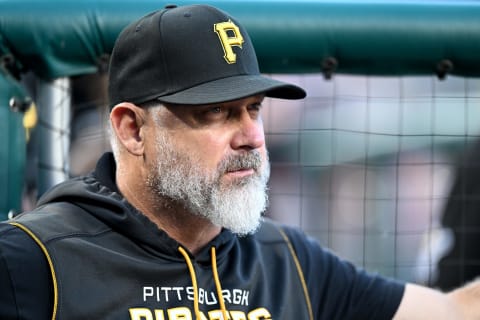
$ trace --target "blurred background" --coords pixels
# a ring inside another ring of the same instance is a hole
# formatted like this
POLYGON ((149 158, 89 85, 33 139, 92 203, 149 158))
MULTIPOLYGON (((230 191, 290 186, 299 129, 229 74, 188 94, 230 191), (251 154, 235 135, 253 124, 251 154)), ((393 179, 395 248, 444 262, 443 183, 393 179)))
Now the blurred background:
MULTIPOLYGON (((467 203, 468 190, 463 182, 453 191, 455 181, 472 175, 479 160, 467 154, 478 148, 477 141, 480 125, 480 80, 455 77, 440 80, 435 77, 376 77, 339 75, 327 81, 320 74, 294 77, 280 77, 286 80, 293 80, 307 89, 309 98, 301 102, 271 101, 265 115, 267 132, 273 166, 270 195, 271 205, 268 213, 274 218, 300 227, 325 245, 358 265, 393 277, 429 285, 439 285, 440 261, 453 250, 455 239, 463 254, 457 255, 456 268, 451 265, 448 273, 460 272, 453 275, 458 283, 468 277, 458 270, 458 264, 470 265, 478 275, 479 265, 474 255, 469 262, 465 247, 469 244, 464 237, 467 214, 474 216, 470 220, 470 233, 479 233, 479 228, 474 219, 477 214, 474 197, 467 203), (448 202, 458 202, 449 214, 459 218, 463 225, 453 225, 451 220, 446 222, 448 202)), ((476 178, 471 177, 472 185, 476 178)))

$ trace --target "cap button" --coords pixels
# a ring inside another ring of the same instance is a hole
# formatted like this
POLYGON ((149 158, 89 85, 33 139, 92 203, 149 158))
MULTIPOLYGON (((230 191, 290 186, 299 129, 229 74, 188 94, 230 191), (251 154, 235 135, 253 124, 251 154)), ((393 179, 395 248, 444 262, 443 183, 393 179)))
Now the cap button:
POLYGON ((168 4, 163 8, 167 9, 171 9, 179 7, 175 4, 168 4))

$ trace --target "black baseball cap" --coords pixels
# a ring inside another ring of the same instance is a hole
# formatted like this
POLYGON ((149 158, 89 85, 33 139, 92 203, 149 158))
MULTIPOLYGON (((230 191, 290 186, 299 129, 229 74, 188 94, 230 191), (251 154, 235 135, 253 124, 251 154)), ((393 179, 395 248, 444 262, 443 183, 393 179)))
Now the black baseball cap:
POLYGON ((112 52, 109 70, 109 91, 110 107, 124 101, 139 104, 155 99, 166 103, 196 105, 230 101, 261 93, 271 97, 287 99, 303 99, 306 95, 305 91, 300 87, 260 75, 255 51, 246 30, 230 15, 212 6, 202 5, 175 6, 169 5, 163 9, 149 14, 129 25, 120 33, 112 52))

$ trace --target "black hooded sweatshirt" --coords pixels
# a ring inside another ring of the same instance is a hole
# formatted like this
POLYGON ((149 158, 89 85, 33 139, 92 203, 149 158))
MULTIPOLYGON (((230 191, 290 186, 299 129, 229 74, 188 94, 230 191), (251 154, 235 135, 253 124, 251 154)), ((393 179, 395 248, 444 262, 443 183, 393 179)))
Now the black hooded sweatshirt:
POLYGON ((93 174, 67 181, 54 187, 41 198, 37 209, 0 224, 0 319, 124 319, 147 320, 188 319, 231 319, 235 320, 282 319, 391 319, 399 305, 404 291, 404 284, 364 272, 319 246, 317 242, 297 229, 276 224, 266 219, 256 234, 240 237, 225 229, 195 256, 160 229, 122 197, 115 184, 115 164, 111 153, 106 153, 99 161, 93 174))

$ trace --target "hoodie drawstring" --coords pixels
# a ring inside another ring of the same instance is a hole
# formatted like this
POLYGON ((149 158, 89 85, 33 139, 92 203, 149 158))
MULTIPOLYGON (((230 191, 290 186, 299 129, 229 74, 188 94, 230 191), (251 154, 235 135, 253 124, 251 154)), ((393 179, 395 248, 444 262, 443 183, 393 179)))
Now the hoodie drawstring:
POLYGON ((224 320, 228 320, 229 319, 225 305, 223 297, 222 290, 217 270, 216 251, 215 247, 211 247, 211 255, 212 269, 214 280, 216 287, 217 291, 217 295, 219 300, 220 307, 223 315, 224 320))
MULTIPOLYGON (((202 319, 199 308, 198 287, 197 280, 194 267, 189 255, 185 249, 180 246, 177 248, 184 258, 189 270, 190 275, 194 292, 194 311, 196 319, 202 319)), ((221 309, 224 320, 228 320, 229 318, 228 313, 226 309, 223 297, 222 290, 219 278, 217 269, 216 256, 216 252, 215 247, 211 247, 211 259, 213 276, 217 292, 217 296, 219 300, 220 309, 221 309)))
POLYGON ((194 310, 196 319, 201 319, 200 315, 198 297, 198 288, 195 271, 193 265, 189 256, 185 249, 181 247, 178 248, 179 251, 183 256, 187 264, 189 270, 193 288, 194 292, 194 310))

